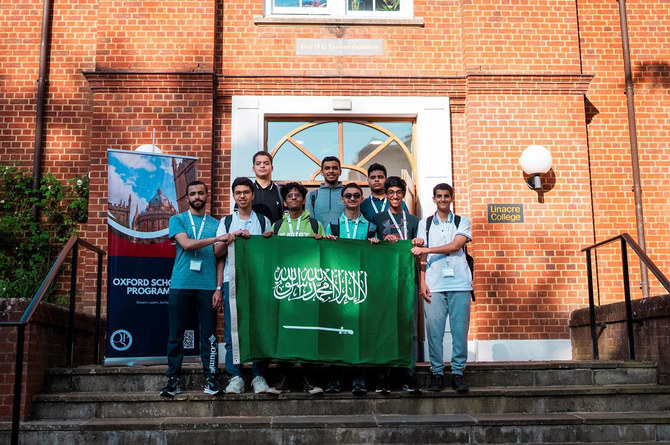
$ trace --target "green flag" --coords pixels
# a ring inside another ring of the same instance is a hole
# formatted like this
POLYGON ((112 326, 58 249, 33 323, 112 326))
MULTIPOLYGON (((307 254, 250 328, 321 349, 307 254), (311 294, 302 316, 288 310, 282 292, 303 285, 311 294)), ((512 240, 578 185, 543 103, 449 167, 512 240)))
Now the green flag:
POLYGON ((264 359, 361 365, 411 366, 415 270, 410 241, 373 245, 364 241, 341 239, 334 241, 325 239, 277 237, 265 238, 253 236, 249 239, 237 238, 229 248, 231 327, 234 363, 240 363, 264 359))

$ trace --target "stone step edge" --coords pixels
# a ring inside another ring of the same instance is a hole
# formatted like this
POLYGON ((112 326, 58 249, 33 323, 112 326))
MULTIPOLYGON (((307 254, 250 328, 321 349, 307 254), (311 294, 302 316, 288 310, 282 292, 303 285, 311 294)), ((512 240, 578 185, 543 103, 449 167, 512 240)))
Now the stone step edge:
MULTIPOLYGON (((21 428, 25 431, 141 430, 159 429, 163 430, 239 428, 247 429, 262 428, 366 428, 374 427, 389 428, 420 426, 464 427, 487 426, 538 426, 561 425, 617 425, 670 424, 670 412, 589 412, 587 413, 562 413, 535 415, 519 414, 491 414, 469 415, 462 414, 440 415, 390 415, 326 416, 276 416, 254 417, 212 417, 207 419, 195 417, 173 417, 150 419, 125 419, 117 418, 82 420, 53 421, 45 420, 23 422, 21 428)), ((10 423, 0 423, 0 431, 11 429, 10 423)))
POLYGON ((249 392, 241 394, 220 394, 215 396, 207 395, 200 391, 185 391, 174 397, 168 398, 160 396, 158 392, 75 392, 38 394, 33 397, 33 403, 63 403, 149 402, 206 401, 264 401, 287 400, 309 400, 315 403, 319 401, 382 399, 460 397, 519 397, 597 395, 636 394, 670 394, 670 387, 656 384, 631 384, 617 385, 578 385, 534 387, 528 386, 513 387, 509 386, 505 387, 497 386, 473 388, 466 394, 460 394, 450 389, 446 389, 441 392, 430 392, 424 389, 423 393, 416 395, 394 390, 388 395, 377 394, 371 391, 367 395, 359 397, 347 392, 336 394, 327 394, 316 397, 300 392, 285 393, 280 395, 256 394, 249 392))
MULTIPOLYGON (((504 371, 517 370, 581 370, 585 369, 598 370, 607 370, 621 368, 657 368, 656 362, 640 361, 534 361, 512 362, 477 362, 469 363, 465 373, 478 372, 504 371)), ((70 368, 61 367, 57 368, 51 368, 46 371, 46 375, 61 375, 138 374, 156 374, 165 375, 166 365, 107 366, 99 365, 87 365, 70 368)), ((182 369, 182 374, 198 374, 202 372, 202 367, 197 364, 185 364, 182 369)), ((415 369, 419 372, 429 372, 430 364, 422 362, 417 364, 415 369)), ((446 363, 445 374, 449 374, 450 366, 446 363)))

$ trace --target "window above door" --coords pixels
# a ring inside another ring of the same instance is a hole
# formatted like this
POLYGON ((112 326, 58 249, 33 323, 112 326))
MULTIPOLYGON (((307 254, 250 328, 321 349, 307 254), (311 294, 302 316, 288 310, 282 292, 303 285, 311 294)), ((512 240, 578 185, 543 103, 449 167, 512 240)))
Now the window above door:
POLYGON ((352 18, 378 18, 382 19, 403 18, 413 18, 413 0, 265 0, 265 16, 317 16, 352 18))

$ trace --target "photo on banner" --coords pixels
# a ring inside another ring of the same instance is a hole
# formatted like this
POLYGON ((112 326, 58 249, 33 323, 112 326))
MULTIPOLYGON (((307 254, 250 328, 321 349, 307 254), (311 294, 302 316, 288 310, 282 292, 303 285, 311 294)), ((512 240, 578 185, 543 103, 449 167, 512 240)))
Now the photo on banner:
MULTIPOLYGON (((168 238, 168 224, 170 217, 187 210, 189 206, 186 194, 187 183, 197 180, 197 158, 108 149, 108 245, 107 341, 105 364, 153 364, 166 363, 166 347, 168 335, 168 310, 170 281, 176 252, 173 240, 168 238)), ((198 357, 198 318, 194 316, 188 322, 184 340, 185 357, 198 357)))

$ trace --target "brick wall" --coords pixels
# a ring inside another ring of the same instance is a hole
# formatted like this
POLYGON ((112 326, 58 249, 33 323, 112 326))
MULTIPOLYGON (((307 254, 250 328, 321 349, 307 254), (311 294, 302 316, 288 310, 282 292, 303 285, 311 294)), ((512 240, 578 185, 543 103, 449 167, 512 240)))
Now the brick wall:
MULTIPOLYGON (((588 131, 596 237, 600 241, 625 231, 637 238, 632 178, 621 39, 617 2, 578 1, 581 37, 583 72, 596 75, 586 95, 589 118, 588 131)), ((663 191, 670 187, 667 173, 670 169, 670 159, 667 154, 667 142, 670 131, 670 117, 667 112, 670 106, 670 67, 667 56, 670 49, 670 35, 663 30, 670 19, 670 10, 666 1, 653 0, 641 2, 627 1, 629 34, 636 107, 640 167, 648 253, 667 275, 670 270, 670 257, 668 247, 670 228, 667 223, 667 215, 670 210, 670 200, 663 191)), ((598 252, 600 302, 622 301, 620 256, 616 248, 611 247, 598 252)), ((631 256, 631 287, 635 297, 640 298, 638 262, 631 256)), ((665 292, 651 275, 652 295, 665 292)))
MULTIPOLYGON (((658 363, 659 383, 670 384, 670 295, 666 295, 632 301, 632 309, 633 319, 637 321, 633 325, 633 334, 636 359, 654 362, 658 363)), ((626 322, 625 304, 621 302, 599 306, 596 310, 596 323, 605 323, 605 327, 597 327, 597 341, 600 360, 621 360, 630 358, 629 345, 629 339, 626 322)), ((589 360, 593 358, 592 351, 592 343, 589 319, 589 308, 584 308, 571 313, 569 322, 573 356, 577 360, 589 360)))
MULTIPOLYGON (((475 285, 480 298, 474 311, 473 334, 478 338, 567 338, 568 312, 586 303, 585 264, 579 248, 623 231, 635 232, 617 3, 588 0, 525 0, 510 2, 487 0, 414 1, 415 17, 423 19, 423 25, 350 26, 346 25, 268 25, 257 22, 264 12, 262 0, 147 2, 105 0, 84 4, 67 0, 54 5, 45 145, 45 168, 63 177, 91 172, 90 218, 82 235, 99 246, 106 246, 106 148, 130 149, 151 140, 151 129, 156 129, 157 143, 165 153, 199 156, 201 177, 213 187, 212 213, 219 215, 229 206, 232 95, 409 96, 450 96, 452 157, 457 212, 472 217, 477 260, 475 285), (296 38, 382 39, 382 56, 296 56, 296 38), (554 169, 542 198, 526 187, 517 160, 522 148, 535 142, 548 146, 554 156, 554 169), (524 225, 486 223, 486 203, 522 202, 527 213, 524 225), (218 75, 216 128, 212 153, 212 70, 218 75)), ((663 270, 670 270, 667 241, 670 229, 664 220, 669 210, 667 141, 670 131, 670 71, 667 59, 670 38, 662 25, 670 19, 666 0, 628 2, 648 248, 663 270)), ((0 0, 0 161, 32 165, 33 130, 42 2, 35 0, 0 0)), ((600 300, 621 299, 617 252, 610 247, 598 254, 600 300)), ((95 272, 90 256, 80 272, 86 277, 85 306, 91 310, 95 272)), ((635 261, 631 261, 633 288, 638 278, 635 261)))
MULTIPOLYGON (((25 339, 22 394, 22 417, 30 414, 33 396, 42 392, 45 378, 45 369, 66 364, 66 346, 68 319, 68 312, 66 308, 42 302, 36 310, 26 331, 25 339)), ((17 328, 2 326, 0 338, 0 421, 7 421, 11 419, 12 411, 17 328)), ((75 319, 73 364, 93 364, 93 340, 94 320, 94 316, 78 313, 75 319)), ((0 321, 16 321, 20 319, 29 301, 24 299, 9 299, 0 299, 0 321)), ((101 337, 100 345, 101 357, 104 350, 104 338, 101 337)), ((105 332, 105 319, 101 323, 101 332, 105 332)))

